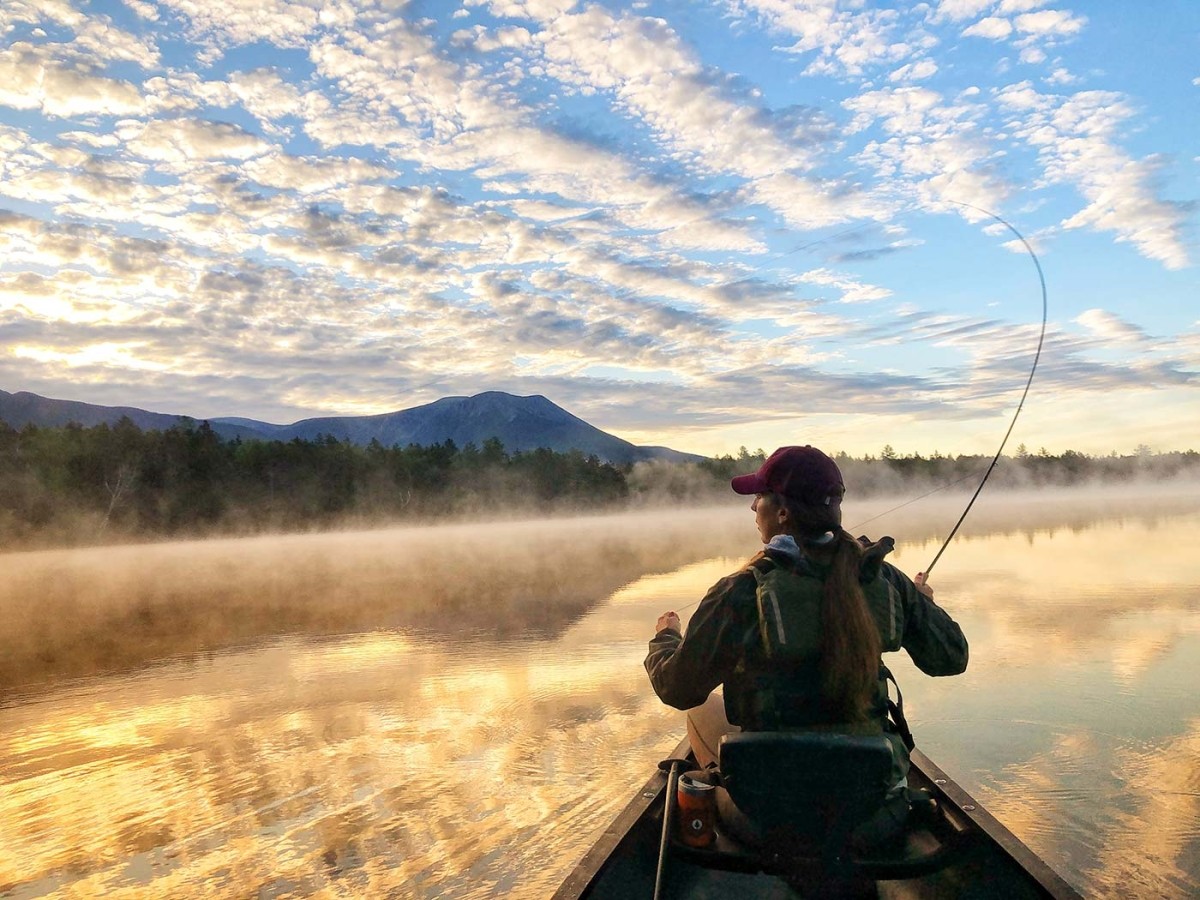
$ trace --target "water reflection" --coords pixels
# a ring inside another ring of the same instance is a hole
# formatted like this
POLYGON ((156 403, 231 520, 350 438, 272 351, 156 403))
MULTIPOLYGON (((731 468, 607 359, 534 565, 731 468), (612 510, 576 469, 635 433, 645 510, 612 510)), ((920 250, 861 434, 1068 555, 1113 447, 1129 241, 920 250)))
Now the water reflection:
POLYGON ((647 693, 642 667, 645 621, 658 604, 692 597, 719 576, 713 565, 688 568, 671 578, 651 577, 649 593, 629 588, 619 594, 628 627, 599 614, 586 618, 555 641, 459 642, 416 640, 402 633, 377 633, 321 642, 290 639, 253 649, 161 666, 133 676, 97 680, 0 711, 0 758, 5 761, 0 810, 6 850, 0 876, 11 897, 33 897, 57 888, 63 896, 176 896, 215 893, 307 894, 336 888, 362 895, 491 897, 512 890, 543 897, 646 774, 624 760, 656 758, 674 744, 677 722, 647 693))
POLYGON ((597 750, 612 761, 607 775, 637 781, 614 766, 622 752, 663 743, 668 724, 638 689, 634 659, 615 661, 611 651, 577 655, 569 666, 544 649, 505 647, 467 658, 442 646, 415 647, 404 638, 378 634, 327 647, 288 642, 211 659, 204 666, 172 666, 4 712, 4 789, 0 795, 0 822, 5 848, 0 877, 13 897, 39 896, 57 885, 64 896, 144 896, 149 882, 157 896, 311 893, 341 884, 365 895, 401 891, 401 895, 484 896, 503 879, 513 879, 515 858, 540 856, 523 846, 532 834, 615 804, 619 793, 586 802, 586 769, 597 750), (629 677, 613 680, 613 670, 628 670, 629 677))
MULTIPOLYGON (((448 603, 453 620, 475 623, 467 632, 401 625, 345 635, 259 637, 258 643, 10 693, 0 722, 0 897, 343 896, 452 897, 547 896, 681 733, 679 717, 652 697, 641 666, 649 630, 660 610, 687 607, 754 547, 747 514, 738 508, 727 527, 699 517, 617 537, 597 522, 559 527, 559 544, 538 530, 538 549, 517 555, 514 583, 537 587, 540 604, 516 603, 517 587, 495 587, 493 617, 518 616, 524 624, 483 632, 484 613, 448 603), (591 595, 580 605, 561 584, 574 566, 589 574, 591 595), (622 563, 620 548, 653 533, 652 552, 622 563), (546 548, 572 551, 570 563, 544 563, 546 548)), ((939 599, 958 616, 971 640, 971 668, 958 679, 928 679, 896 658, 908 709, 922 747, 1075 884, 1092 894, 1186 897, 1200 892, 1200 722, 1194 700, 1200 645, 1200 563, 1179 550, 1200 535, 1200 514, 1114 516, 1085 525, 1063 504, 1047 525, 1027 521, 957 543, 935 572, 939 599)), ((369 583, 447 544, 445 531, 398 562, 372 562, 371 553, 396 556, 396 537, 307 539, 275 551, 273 575, 365 571, 369 583)), ((160 583, 176 586, 222 559, 236 578, 267 580, 229 562, 245 550, 231 546, 157 548, 160 583), (184 574, 161 571, 172 555, 184 574)), ((936 537, 918 528, 895 554, 900 566, 915 572, 936 552, 936 537)), ((347 585, 337 596, 353 609, 372 589, 347 585)), ((360 611, 396 615, 363 600, 360 611)))
MULTIPOLYGON (((1200 891, 1200 725, 1196 715, 1194 684, 1200 671, 1200 559, 1179 550, 1200 537, 1200 516, 1194 512, 1155 519, 1122 517, 1088 527, 1041 529, 1030 544, 1023 534, 997 535, 955 547, 938 572, 939 597, 953 609, 973 643, 969 673, 947 682, 922 679, 901 662, 907 698, 911 692, 919 738, 928 752, 976 793, 1001 820, 1051 860, 1069 879, 1098 895, 1189 897, 1200 891)), ((912 544, 897 555, 901 565, 929 554, 931 545, 912 544)))

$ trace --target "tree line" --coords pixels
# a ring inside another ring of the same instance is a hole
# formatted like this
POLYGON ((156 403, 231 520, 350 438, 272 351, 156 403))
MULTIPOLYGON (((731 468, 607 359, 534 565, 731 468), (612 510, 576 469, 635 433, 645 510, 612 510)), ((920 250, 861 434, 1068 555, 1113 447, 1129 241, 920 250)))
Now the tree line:
POLYGON ((144 430, 125 417, 114 425, 47 427, 28 425, 17 431, 0 420, 0 540, 11 547, 133 538, 309 530, 357 522, 494 514, 511 509, 607 507, 625 500, 629 490, 623 470, 579 451, 560 453, 544 449, 509 454, 498 439, 458 447, 451 440, 430 446, 385 447, 376 440, 363 447, 325 435, 314 440, 268 441, 225 440, 204 423, 186 422, 164 431, 144 430))
MULTIPOLYGON (((1138 482, 1159 482, 1200 476, 1200 452, 1192 450, 1156 453, 1146 445, 1139 445, 1132 454, 1089 455, 1069 449, 1057 455, 1042 448, 1033 453, 1022 443, 1013 456, 1001 456, 993 467, 994 455, 899 454, 888 444, 877 455, 868 454, 858 459, 843 452, 833 454, 849 490, 856 496, 875 496, 900 492, 914 493, 962 484, 966 489, 975 487, 991 467, 988 489, 1021 489, 1138 482)), ((727 455, 697 464, 716 481, 726 484, 731 476, 752 470, 766 459, 762 449, 750 453, 744 446, 736 456, 727 455)))
MULTIPOLYGON (((654 461, 618 466, 575 451, 508 452, 498 439, 457 447, 452 440, 429 446, 361 446, 325 435, 314 440, 268 441, 224 440, 205 423, 184 422, 165 431, 143 430, 126 417, 113 425, 13 428, 0 420, 0 547, 13 548, 154 538, 305 530, 389 521, 591 510, 660 502, 708 502, 729 498, 729 477, 755 469, 765 459, 762 449, 688 463, 654 461)), ((1200 453, 1155 454, 1142 447, 1131 456, 1088 456, 1071 450, 1059 455, 1019 447, 1016 455, 999 460, 988 487, 1035 487, 1145 479, 1162 480, 1200 473, 1200 453)), ((962 482, 965 488, 977 483, 993 460, 987 456, 899 455, 888 446, 877 456, 834 456, 855 496, 931 490, 962 482)))

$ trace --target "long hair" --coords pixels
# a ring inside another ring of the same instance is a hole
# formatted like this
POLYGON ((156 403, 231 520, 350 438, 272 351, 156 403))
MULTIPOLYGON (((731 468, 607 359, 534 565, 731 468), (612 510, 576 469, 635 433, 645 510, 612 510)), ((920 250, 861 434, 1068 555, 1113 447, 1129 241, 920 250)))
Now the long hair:
POLYGON ((776 495, 788 511, 793 534, 803 545, 806 554, 831 568, 824 581, 821 616, 820 667, 822 679, 822 696, 828 713, 839 721, 854 722, 869 718, 876 695, 882 646, 877 625, 868 607, 859 579, 863 551, 858 541, 840 527, 840 517, 828 507, 814 506, 776 495), (833 541, 814 544, 813 539, 832 531, 833 541))

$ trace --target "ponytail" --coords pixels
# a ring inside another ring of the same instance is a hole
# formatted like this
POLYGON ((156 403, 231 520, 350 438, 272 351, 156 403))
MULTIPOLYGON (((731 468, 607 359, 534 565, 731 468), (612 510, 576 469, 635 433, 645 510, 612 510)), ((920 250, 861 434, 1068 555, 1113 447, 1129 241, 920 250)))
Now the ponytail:
POLYGON ((856 722, 870 718, 876 695, 882 646, 877 625, 869 609, 859 580, 863 551, 858 541, 840 527, 840 509, 835 513, 827 506, 811 506, 777 494, 773 498, 787 509, 792 533, 805 546, 805 553, 831 567, 824 581, 820 617, 821 625, 820 662, 823 701, 830 718, 841 722, 856 722), (817 543, 813 541, 832 532, 833 542, 817 543))
POLYGON ((831 570, 825 580, 821 610, 821 656, 822 690, 827 710, 840 721, 855 722, 869 718, 877 689, 881 644, 877 626, 869 610, 859 579, 862 552, 861 545, 844 530, 838 529, 835 533, 835 544, 832 551, 831 570))

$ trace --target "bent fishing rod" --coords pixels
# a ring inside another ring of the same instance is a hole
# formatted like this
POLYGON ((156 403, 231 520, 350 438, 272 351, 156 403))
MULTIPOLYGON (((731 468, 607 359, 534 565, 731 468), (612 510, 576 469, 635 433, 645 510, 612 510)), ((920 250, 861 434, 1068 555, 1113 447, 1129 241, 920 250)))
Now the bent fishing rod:
MULTIPOLYGON (((977 211, 995 220, 1013 233, 1022 244, 1032 260, 1037 272, 1040 286, 1042 303, 1042 315, 1038 341, 1032 364, 1016 409, 1005 433, 995 454, 959 518, 943 542, 935 557, 922 573, 926 579, 942 556, 968 515, 992 472, 998 464, 1005 447, 1027 398, 1040 360, 1048 321, 1048 295, 1044 274, 1038 258, 1031 245, 1016 227, 994 212, 960 201, 948 200, 947 202, 977 211)), ((855 525, 850 530, 856 530, 863 525, 972 477, 975 473, 969 474, 920 495, 855 525)), ((785 255, 804 249, 837 237, 849 231, 839 233, 828 238, 803 245, 785 255)), ((697 604, 693 603, 680 609, 686 610, 697 604)))
POLYGON ((1007 429, 996 453, 969 501, 932 561, 923 573, 927 578, 947 548, 970 511, 992 472, 997 465, 1027 398, 1042 352, 1048 320, 1048 308, 1047 289, 1043 271, 1036 253, 1022 234, 1009 222, 997 214, 985 209, 963 202, 950 200, 951 203, 980 212, 994 219, 1010 231, 1019 239, 1032 260, 1037 272, 1040 285, 1042 302, 1042 318, 1037 346, 1032 365, 1019 402, 1007 429))
MULTIPOLYGON (((1042 307, 1042 316, 1038 341, 1032 365, 1019 402, 1007 429, 997 450, 966 506, 932 561, 922 574, 927 578, 959 530, 1000 459, 1029 393, 1039 362, 1044 343, 1048 319, 1048 303, 1047 288, 1043 271, 1035 251, 1020 231, 1003 217, 989 210, 968 203, 948 199, 946 202, 979 212, 995 220, 1014 234, 1024 247, 1032 260, 1037 272, 1041 291, 1042 307)), ((930 491, 852 527, 852 531, 866 523, 970 478, 972 473, 961 478, 930 491)), ((848 229, 823 239, 805 244, 783 255, 788 255, 849 233, 856 229, 848 229)))

